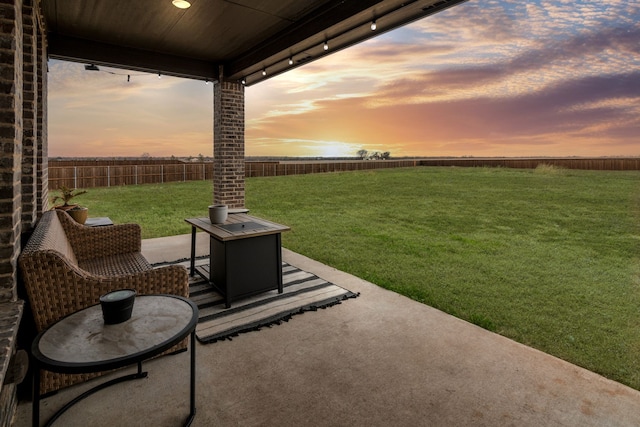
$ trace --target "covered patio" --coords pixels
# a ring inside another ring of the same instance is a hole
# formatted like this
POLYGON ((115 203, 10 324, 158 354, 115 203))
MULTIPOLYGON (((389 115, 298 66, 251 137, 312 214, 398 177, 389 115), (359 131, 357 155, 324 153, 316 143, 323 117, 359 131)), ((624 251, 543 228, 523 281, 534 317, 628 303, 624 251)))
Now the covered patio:
MULTIPOLYGON (((357 298, 327 309, 295 316, 289 322, 240 335, 232 340, 197 346, 196 416, 193 426, 345 426, 506 426, 635 426, 640 424, 640 392, 471 324, 285 249, 282 260, 362 295, 357 298)), ((145 363, 149 378, 110 387, 78 404, 58 420, 59 425, 72 426, 129 425, 180 426, 189 409, 188 353, 181 353, 145 363)), ((152 263, 189 255, 190 237, 185 235, 143 241, 143 253, 152 263)), ((43 400, 42 415, 46 418, 86 388, 104 380, 100 379, 73 387, 43 400)), ((31 402, 22 402, 19 407, 15 426, 30 426, 31 402)), ((207 239, 200 239, 198 253, 208 254, 207 239)))
POLYGON ((143 0, 133 2, 122 0, 98 0, 91 2, 56 0, 8 0, 0 2, 0 139, 1 149, 0 180, 0 380, 0 426, 10 425, 16 407, 16 391, 24 365, 16 355, 18 348, 29 348, 29 333, 24 331, 25 293, 20 284, 17 259, 42 215, 49 208, 47 106, 48 59, 52 58, 85 63, 89 71, 105 66, 212 82, 214 87, 213 141, 214 165, 214 193, 202 197, 232 207, 244 207, 244 88, 362 41, 457 4, 464 0, 428 0, 405 2, 398 0, 372 0, 353 2, 338 0, 308 1, 265 1, 193 0, 186 2, 143 0))

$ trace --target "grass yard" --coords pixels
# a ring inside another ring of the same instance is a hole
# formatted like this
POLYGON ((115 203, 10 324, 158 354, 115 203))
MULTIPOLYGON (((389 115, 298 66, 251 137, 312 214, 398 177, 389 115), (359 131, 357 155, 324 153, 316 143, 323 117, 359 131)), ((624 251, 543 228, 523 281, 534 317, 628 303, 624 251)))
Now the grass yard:
MULTIPOLYGON (((594 371, 640 390, 640 172, 575 171, 550 168, 527 170, 497 168, 415 168, 248 179, 246 183, 246 203, 252 214, 291 226, 292 231, 283 234, 283 245, 290 249, 498 333, 594 371)), ((146 238, 191 232, 183 218, 207 215, 213 187, 208 181, 171 184, 92 189, 77 201, 90 206, 90 216, 109 216, 116 222, 139 222, 146 238)))

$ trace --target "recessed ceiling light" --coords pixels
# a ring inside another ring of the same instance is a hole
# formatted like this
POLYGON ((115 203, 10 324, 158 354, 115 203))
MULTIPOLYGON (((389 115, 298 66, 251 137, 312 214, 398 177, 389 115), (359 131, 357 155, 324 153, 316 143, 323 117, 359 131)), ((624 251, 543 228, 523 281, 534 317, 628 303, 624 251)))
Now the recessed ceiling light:
POLYGON ((182 9, 186 9, 190 7, 191 5, 188 1, 184 0, 172 0, 172 4, 176 7, 182 9))

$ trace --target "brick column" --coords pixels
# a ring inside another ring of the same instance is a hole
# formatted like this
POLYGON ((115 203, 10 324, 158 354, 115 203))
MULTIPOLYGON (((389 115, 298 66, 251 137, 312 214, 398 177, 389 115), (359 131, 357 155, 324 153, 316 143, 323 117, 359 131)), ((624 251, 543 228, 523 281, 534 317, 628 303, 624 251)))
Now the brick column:
POLYGON ((38 62, 36 22, 33 6, 33 0, 23 0, 23 126, 22 153, 22 176, 21 180, 22 186, 22 232, 30 231, 35 224, 37 208, 36 195, 37 123, 37 109, 38 101, 37 86, 38 62))
POLYGON ((215 204, 225 204, 232 208, 244 207, 245 202, 244 127, 244 87, 241 83, 229 82, 217 82, 214 86, 214 142, 213 153, 214 157, 213 200, 215 204))
POLYGON ((22 93, 23 81, 23 49, 22 0, 0 0, 0 72, 0 301, 16 301, 17 265, 17 257, 20 251, 21 215, 21 174, 23 123, 23 97, 22 93))

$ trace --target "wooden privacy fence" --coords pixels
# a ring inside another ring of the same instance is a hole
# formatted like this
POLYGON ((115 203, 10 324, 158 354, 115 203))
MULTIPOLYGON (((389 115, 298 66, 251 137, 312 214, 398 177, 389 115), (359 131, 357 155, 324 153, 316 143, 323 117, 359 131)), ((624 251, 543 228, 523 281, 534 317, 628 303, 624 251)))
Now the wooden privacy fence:
MULTIPOLYGON (((335 161, 330 160, 308 161, 267 161, 261 162, 249 161, 245 162, 245 177, 263 177, 362 170, 405 167, 428 166, 535 168, 541 163, 571 169, 610 170, 640 170, 640 158, 453 158, 433 159, 379 160, 375 161, 349 160, 335 161)), ((69 161, 65 161, 62 166, 56 166, 57 161, 49 161, 49 189, 56 189, 63 185, 73 188, 85 188, 145 184, 213 179, 213 164, 209 162, 178 163, 174 162, 147 164, 116 164, 112 161, 82 162, 74 166, 69 161)))
POLYGON ((473 158, 441 159, 423 159, 419 162, 421 166, 448 166, 471 167, 492 167, 525 168, 534 169, 542 164, 556 166, 569 169, 598 170, 612 170, 623 171, 640 170, 640 158, 622 157, 618 158, 612 157, 605 157, 601 158, 473 158))
POLYGON ((354 161, 301 161, 245 162, 245 177, 252 177, 280 176, 306 174, 334 172, 340 172, 387 168, 414 167, 419 165, 420 160, 392 160, 368 161, 356 160, 354 161))
POLYGON ((146 184, 213 179, 213 169, 211 163, 185 163, 181 164, 128 165, 67 166, 58 167, 49 166, 49 189, 56 189, 63 185, 73 188, 86 188, 146 184))
MULTIPOLYGON (((213 164, 209 162, 170 164, 136 165, 115 165, 111 164, 87 166, 54 166, 56 162, 51 162, 49 169, 49 189, 56 189, 63 185, 73 188, 86 188, 144 184, 201 180, 213 180, 213 164)), ((383 161, 328 161, 306 162, 245 162, 245 177, 275 176, 360 170, 370 169, 406 167, 417 166, 419 162, 415 160, 387 160, 383 161)))

